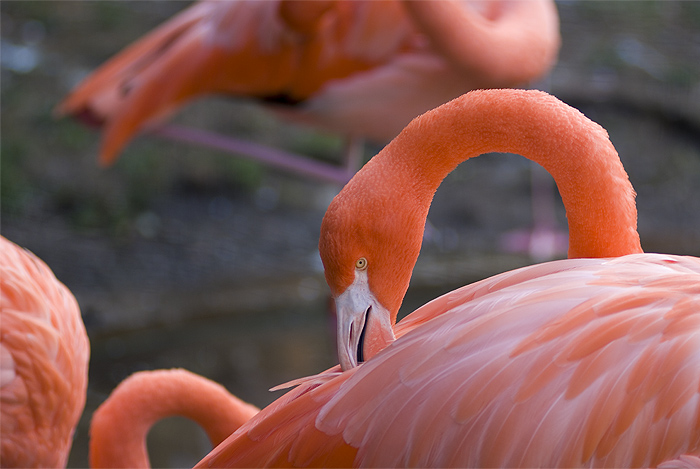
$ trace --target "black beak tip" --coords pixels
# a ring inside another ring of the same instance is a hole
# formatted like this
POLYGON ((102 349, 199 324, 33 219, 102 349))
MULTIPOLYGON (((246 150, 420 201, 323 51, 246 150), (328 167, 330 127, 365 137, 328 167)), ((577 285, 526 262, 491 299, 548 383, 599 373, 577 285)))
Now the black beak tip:
POLYGON ((357 364, 364 362, 364 346, 365 336, 367 328, 367 324, 370 312, 371 312, 371 307, 366 311, 365 318, 365 322, 362 329, 359 340, 358 344, 357 355, 357 364))

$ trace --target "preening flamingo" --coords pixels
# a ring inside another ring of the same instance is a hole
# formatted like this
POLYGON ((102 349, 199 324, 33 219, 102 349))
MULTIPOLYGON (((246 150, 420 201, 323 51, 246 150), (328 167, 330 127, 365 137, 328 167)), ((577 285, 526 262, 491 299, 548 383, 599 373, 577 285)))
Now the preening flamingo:
POLYGON ((339 307, 339 357, 345 372, 337 368, 308 379, 257 414, 203 459, 196 467, 323 466, 436 467, 700 467, 700 258, 642 253, 637 231, 634 191, 605 130, 555 98, 541 92, 512 90, 474 91, 416 119, 356 175, 331 204, 322 225, 320 249, 329 285, 339 307), (426 304, 392 327, 420 248, 423 228, 432 196, 446 174, 467 158, 494 151, 519 153, 543 165, 556 180, 569 216, 571 258, 518 269, 463 287, 426 304))
POLYGON ((217 445, 258 412, 258 408, 244 402, 228 393, 222 386, 205 378, 182 369, 146 371, 133 374, 119 385, 93 415, 91 423, 90 464, 92 468, 150 468, 146 445, 146 434, 156 422, 164 418, 177 415, 193 419, 205 429, 213 446, 217 445), (120 446, 111 445, 110 441, 121 441, 120 446))
MULTIPOLYGON (((443 1, 309 1, 289 0, 267 1, 203 1, 191 6, 123 51, 84 80, 57 108, 58 114, 68 114, 105 125, 99 159, 106 164, 112 162, 136 133, 155 124, 193 98, 214 93, 255 98, 266 104, 281 116, 352 137, 366 137, 383 143, 390 140, 414 117, 472 89, 484 87, 506 87, 525 83, 544 75, 554 63, 559 46, 558 14, 552 0, 473 2, 443 1)), ((237 142, 236 151, 250 153, 266 162, 344 184, 354 172, 289 155, 237 142)), ((226 147, 232 142, 221 136, 207 139, 202 131, 172 127, 159 129, 160 134, 189 141, 205 141, 214 147, 226 147)))
POLYGON ((65 467, 72 444, 74 431, 85 405, 89 355, 89 342, 77 302, 71 293, 54 275, 47 265, 34 255, 0 236, 0 451, 0 467, 65 467))

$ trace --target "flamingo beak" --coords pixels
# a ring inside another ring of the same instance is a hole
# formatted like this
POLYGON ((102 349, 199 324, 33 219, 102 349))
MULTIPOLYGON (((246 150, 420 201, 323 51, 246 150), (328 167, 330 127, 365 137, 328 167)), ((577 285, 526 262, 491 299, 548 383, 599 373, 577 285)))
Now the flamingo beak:
POLYGON ((368 359, 395 340, 389 313, 376 299, 368 287, 366 272, 358 272, 354 283, 347 288, 343 293, 335 297, 337 320, 337 341, 339 361, 343 372, 356 366, 360 363, 368 359))

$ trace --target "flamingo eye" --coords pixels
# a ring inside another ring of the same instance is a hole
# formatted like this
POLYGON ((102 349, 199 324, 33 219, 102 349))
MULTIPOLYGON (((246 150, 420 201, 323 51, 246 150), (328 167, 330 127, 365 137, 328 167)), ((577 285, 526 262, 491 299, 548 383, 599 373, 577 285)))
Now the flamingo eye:
POLYGON ((366 259, 367 258, 362 257, 357 260, 355 265, 357 270, 365 270, 367 267, 368 263, 366 259))

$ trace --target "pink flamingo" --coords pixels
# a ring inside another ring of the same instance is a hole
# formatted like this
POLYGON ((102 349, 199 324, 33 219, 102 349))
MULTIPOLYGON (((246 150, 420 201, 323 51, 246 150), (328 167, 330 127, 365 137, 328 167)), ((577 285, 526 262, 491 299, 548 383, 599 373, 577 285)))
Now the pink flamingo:
POLYGON ((212 93, 255 98, 285 118, 351 137, 365 137, 385 143, 395 136, 412 118, 473 88, 515 86, 541 77, 553 66, 559 46, 558 17, 552 0, 474 2, 444 1, 247 1, 199 1, 112 58, 81 83, 57 108, 57 113, 73 115, 104 126, 100 162, 110 164, 138 131, 148 128, 162 136, 236 152, 291 171, 343 184, 349 180, 361 163, 357 151, 348 152, 343 169, 267 147, 195 129, 155 125, 190 100, 212 93))
POLYGON ((48 266, 31 253, 0 237, 0 391, 0 466, 5 467, 66 467, 74 432, 85 405, 89 354, 89 342, 76 300, 67 288, 57 280, 48 266))
POLYGON ((146 445, 146 434, 158 420, 175 415, 191 418, 205 429, 213 446, 217 445, 258 412, 258 408, 244 402, 228 393, 221 385, 182 369, 137 372, 121 383, 93 415, 91 423, 90 458, 90 467, 119 467, 142 468, 150 467, 146 445), (110 445, 111 441, 128 439, 120 446, 110 445))
MULTIPOLYGON (((637 231, 634 191, 605 130, 575 110, 543 92, 512 90, 474 91, 416 119, 356 175, 332 202, 324 218, 319 246, 329 286, 337 304, 340 367, 294 383, 300 385, 258 413, 205 457, 196 467, 310 466, 355 467, 700 467, 700 258, 642 253, 637 231), (420 247, 425 220, 433 195, 445 175, 466 159, 491 151, 519 153, 539 163, 555 177, 567 210, 570 232, 569 259, 539 264, 507 272, 454 291, 432 301, 394 325, 420 247)), ((119 439, 107 443, 127 449, 119 439)))

